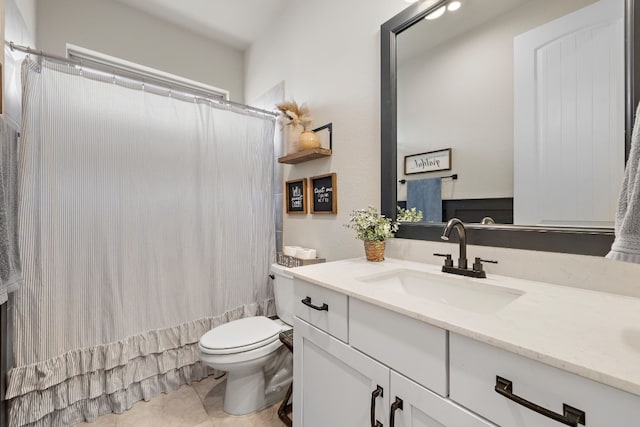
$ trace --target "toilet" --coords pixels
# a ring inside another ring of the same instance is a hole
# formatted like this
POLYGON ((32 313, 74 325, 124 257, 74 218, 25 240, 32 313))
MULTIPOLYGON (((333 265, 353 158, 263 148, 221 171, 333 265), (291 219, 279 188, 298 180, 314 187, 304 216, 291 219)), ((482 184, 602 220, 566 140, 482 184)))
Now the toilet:
POLYGON ((232 321, 217 327, 204 334, 199 341, 200 361, 215 369, 227 372, 226 388, 224 398, 224 411, 233 415, 244 415, 269 406, 281 399, 292 378, 291 358, 287 359, 289 363, 278 371, 269 382, 265 381, 265 367, 272 364, 283 345, 279 339, 279 333, 292 328, 293 318, 293 278, 282 265, 272 264, 271 269, 277 314, 279 318, 274 320, 263 316, 250 317, 232 321))

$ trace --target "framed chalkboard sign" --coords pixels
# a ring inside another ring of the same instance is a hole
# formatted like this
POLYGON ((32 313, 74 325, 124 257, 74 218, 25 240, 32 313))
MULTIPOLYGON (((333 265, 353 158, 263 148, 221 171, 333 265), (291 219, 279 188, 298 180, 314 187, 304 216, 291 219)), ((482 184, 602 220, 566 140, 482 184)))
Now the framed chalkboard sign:
POLYGON ((306 192, 307 186, 307 178, 303 178, 297 180, 287 181, 285 185, 286 200, 285 198, 286 206, 286 212, 289 214, 307 214, 306 192))
POLYGON ((337 181, 335 173, 325 175, 310 177, 310 183, 311 197, 310 210, 312 214, 337 214, 337 181))

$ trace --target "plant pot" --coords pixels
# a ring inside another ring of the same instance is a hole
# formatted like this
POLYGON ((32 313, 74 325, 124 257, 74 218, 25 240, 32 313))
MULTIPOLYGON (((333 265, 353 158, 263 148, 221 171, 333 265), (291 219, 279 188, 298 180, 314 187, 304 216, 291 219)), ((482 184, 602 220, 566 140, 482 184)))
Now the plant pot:
POLYGON ((299 144, 300 136, 304 129, 302 125, 296 125, 290 124, 292 125, 287 125, 287 154, 291 154, 295 153, 299 151, 299 144))
POLYGON ((319 139, 315 132, 311 131, 302 132, 299 138, 299 150, 301 151, 308 150, 316 148, 319 148, 321 144, 319 139))
POLYGON ((366 257, 367 261, 378 262, 384 261, 384 255, 385 245, 386 241, 364 241, 364 244, 366 257))

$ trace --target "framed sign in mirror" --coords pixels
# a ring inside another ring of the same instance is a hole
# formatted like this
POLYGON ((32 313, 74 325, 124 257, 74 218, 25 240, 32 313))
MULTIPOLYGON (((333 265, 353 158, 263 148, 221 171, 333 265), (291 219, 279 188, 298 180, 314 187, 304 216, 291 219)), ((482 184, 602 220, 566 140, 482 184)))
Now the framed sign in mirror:
POLYGON ((286 214, 307 214, 306 191, 307 185, 307 181, 306 177, 301 179, 293 180, 285 182, 286 210, 286 214))
POLYGON ((337 180, 335 172, 324 175, 316 176, 310 178, 310 183, 311 197, 310 210, 312 214, 337 214, 337 180))
POLYGON ((424 153, 408 155, 404 157, 404 174, 406 175, 448 170, 451 170, 451 148, 433 151, 424 153))

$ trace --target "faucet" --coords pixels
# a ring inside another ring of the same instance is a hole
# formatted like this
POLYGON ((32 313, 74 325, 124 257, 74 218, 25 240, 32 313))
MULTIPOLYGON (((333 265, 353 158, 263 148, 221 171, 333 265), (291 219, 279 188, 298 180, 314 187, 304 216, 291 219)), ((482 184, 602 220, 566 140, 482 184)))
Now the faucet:
POLYGON ((486 278, 486 273, 483 268, 482 262, 497 263, 497 261, 486 260, 476 257, 472 268, 468 269, 467 265, 466 250, 467 240, 464 225, 458 218, 452 218, 446 225, 441 236, 441 240, 448 240, 452 230, 456 230, 459 241, 459 253, 458 266, 454 268, 452 258, 450 254, 435 254, 433 255, 445 257, 445 262, 442 268, 443 272, 479 278, 486 278))
POLYGON ((458 268, 463 269, 467 269, 466 246, 466 234, 463 222, 456 218, 452 218, 452 219, 448 221, 445 227, 441 236, 442 240, 448 241, 451 232, 454 228, 457 232, 459 240, 459 249, 458 268))
POLYGON ((486 217, 485 217, 481 220, 481 224, 485 225, 490 224, 495 224, 495 220, 492 218, 488 216, 486 217))

